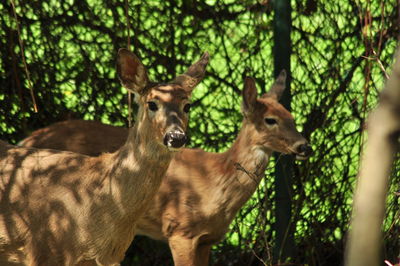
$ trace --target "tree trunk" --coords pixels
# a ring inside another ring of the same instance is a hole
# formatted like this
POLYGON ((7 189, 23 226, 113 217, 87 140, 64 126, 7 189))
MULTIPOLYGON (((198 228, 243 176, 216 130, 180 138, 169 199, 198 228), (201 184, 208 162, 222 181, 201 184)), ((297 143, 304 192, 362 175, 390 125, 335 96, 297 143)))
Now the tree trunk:
MULTIPOLYGON (((295 248, 293 236, 293 225, 291 219, 292 190, 293 160, 291 156, 279 156, 276 165, 275 186, 276 194, 275 198, 276 202, 276 211, 275 215, 276 219, 275 227, 276 233, 276 240, 274 250, 274 257, 276 262, 283 262, 294 255, 295 248)), ((291 30, 291 8, 289 0, 274 0, 274 46, 273 50, 274 58, 274 75, 276 78, 283 68, 288 72, 288 77, 286 81, 286 88, 280 102, 289 110, 291 110, 290 105, 291 100, 290 85, 290 68, 291 40, 290 36, 291 30)))
POLYGON ((394 158, 399 148, 400 126, 400 53, 398 49, 392 74, 380 96, 380 102, 377 108, 370 115, 368 125, 368 139, 364 153, 358 177, 353 206, 353 215, 348 245, 346 251, 345 265, 353 266, 376 265, 383 265, 383 258, 381 258, 382 236, 382 225, 385 213, 385 204, 389 178, 394 158))

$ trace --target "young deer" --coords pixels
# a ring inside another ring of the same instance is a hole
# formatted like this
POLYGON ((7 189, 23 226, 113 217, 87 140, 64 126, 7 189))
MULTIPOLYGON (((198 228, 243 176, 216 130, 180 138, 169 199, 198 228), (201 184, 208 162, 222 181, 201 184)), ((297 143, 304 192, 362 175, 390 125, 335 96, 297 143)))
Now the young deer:
MULTIPOLYGON (((201 266, 208 265, 210 247, 219 241, 227 231, 237 212, 255 191, 263 176, 270 157, 273 151, 297 155, 297 159, 305 159, 311 154, 311 149, 307 142, 296 129, 293 117, 278 101, 285 87, 286 74, 283 70, 269 92, 258 99, 255 83, 252 78, 246 78, 243 93, 243 103, 242 107, 244 118, 240 132, 231 148, 225 152, 220 154, 207 152, 199 149, 184 149, 175 156, 171 163, 166 176, 151 206, 137 224, 138 234, 143 234, 155 239, 167 241, 171 249, 175 265, 180 266, 196 265, 201 266)), ((35 132, 21 143, 24 145, 64 149, 91 154, 96 154, 117 148, 126 134, 126 129, 104 125, 96 122, 72 120, 55 124, 47 128, 35 132), (107 142, 103 142, 102 132, 107 132, 107 142)))
MULTIPOLYGON (((14 265, 18 262, 23 265, 74 265, 79 264, 118 265, 134 236, 138 219, 151 204, 165 174, 175 151, 182 147, 186 141, 185 132, 188 121, 189 99, 193 89, 203 78, 208 60, 207 52, 184 73, 169 83, 158 83, 149 82, 146 70, 137 57, 126 49, 120 49, 118 53, 117 66, 118 75, 124 87, 134 92, 139 108, 136 124, 125 135, 125 143, 115 153, 105 153, 97 157, 91 157, 70 152, 17 147, 0 142, 0 265, 14 265)), ((106 134, 101 141, 105 143, 109 140, 106 134)))

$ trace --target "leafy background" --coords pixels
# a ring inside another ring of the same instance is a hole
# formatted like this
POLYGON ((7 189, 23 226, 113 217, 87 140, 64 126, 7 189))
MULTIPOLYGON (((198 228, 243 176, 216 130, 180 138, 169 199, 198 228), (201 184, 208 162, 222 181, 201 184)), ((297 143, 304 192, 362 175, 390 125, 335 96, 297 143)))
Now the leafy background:
MULTIPOLYGON (((290 221, 294 252, 286 263, 298 265, 341 265, 351 211, 352 196, 362 148, 367 138, 364 133, 368 113, 377 103, 378 95, 390 71, 399 31, 399 2, 395 0, 341 0, 337 1, 291 0, 291 108, 299 128, 312 145, 315 152, 308 161, 294 163, 293 167, 290 221)), ((34 130, 61 120, 76 118, 96 120, 115 125, 127 125, 127 96, 115 77, 115 56, 118 48, 127 46, 127 27, 124 0, 64 0, 28 1, 14 0, 16 17, 10 1, 0 1, 0 138, 14 144, 34 130), (34 113, 29 82, 32 86, 39 111, 34 113), (19 40, 23 40, 23 53, 26 59, 25 69, 19 40)), ((135 1, 128 2, 131 48, 143 60, 153 80, 166 81, 181 73, 206 50, 212 55, 204 80, 195 91, 190 126, 191 146, 213 151, 225 151, 233 141, 240 127, 241 119, 240 106, 244 75, 255 76, 260 93, 265 92, 274 81, 274 60, 280 56, 274 53, 274 2, 269 0, 213 0, 201 1, 191 0, 135 1)), ((217 265, 268 265, 285 261, 272 251, 276 243, 276 195, 274 162, 270 162, 265 178, 252 198, 240 211, 225 239, 212 250, 212 262, 217 265)), ((395 193, 399 189, 400 165, 397 160, 392 172, 384 230, 383 256, 395 263, 399 254, 399 200, 395 193)), ((172 263, 168 249, 164 244, 139 237, 127 253, 123 265, 167 265, 172 263)))

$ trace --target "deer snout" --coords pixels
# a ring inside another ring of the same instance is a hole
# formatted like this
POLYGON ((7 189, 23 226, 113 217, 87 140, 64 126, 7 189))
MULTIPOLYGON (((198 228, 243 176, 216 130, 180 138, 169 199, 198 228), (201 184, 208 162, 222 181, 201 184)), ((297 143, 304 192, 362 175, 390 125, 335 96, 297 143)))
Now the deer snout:
POLYGON ((165 144, 168 148, 172 148, 176 149, 180 148, 184 146, 187 140, 187 138, 184 132, 180 130, 174 130, 167 133, 166 134, 164 138, 164 146, 165 144))
POLYGON ((300 142, 296 142, 293 146, 295 152, 296 158, 296 159, 300 160, 304 160, 308 158, 312 153, 313 152, 311 146, 306 142, 302 141, 300 142))

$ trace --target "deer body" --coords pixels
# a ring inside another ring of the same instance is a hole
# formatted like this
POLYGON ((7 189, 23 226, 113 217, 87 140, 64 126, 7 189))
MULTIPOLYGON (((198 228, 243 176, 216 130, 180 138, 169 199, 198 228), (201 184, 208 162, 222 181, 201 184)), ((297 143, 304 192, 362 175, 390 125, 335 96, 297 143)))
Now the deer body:
POLYGON ((111 265, 122 260, 125 252, 134 236, 136 219, 145 209, 156 192, 167 169, 172 155, 163 147, 153 147, 152 154, 147 154, 153 161, 159 159, 161 163, 155 164, 145 157, 137 159, 132 150, 133 144, 112 154, 104 154, 99 157, 91 157, 65 152, 16 148, 11 146, 1 147, 1 154, 7 154, 8 158, 13 158, 1 163, 2 175, 11 178, 2 180, 1 190, 9 193, 1 194, 8 204, 1 204, 1 237, 7 237, 8 241, 19 239, 28 243, 25 247, 28 254, 40 254, 40 256, 28 259, 32 261, 45 261, 55 265, 72 265, 81 260, 96 258, 101 265, 111 265), (49 171, 53 168, 61 174, 55 174, 48 177, 41 171, 49 171), (42 258, 52 254, 66 254, 60 258, 42 258), (16 171, 14 159, 18 160, 24 158, 16 171), (50 232, 42 232, 48 228, 50 232))
POLYGON ((136 125, 129 132, 122 147, 112 153, 106 153, 93 157, 70 152, 17 147, 0 142, 0 265, 74 265, 79 264, 118 265, 134 237, 138 219, 147 209, 159 187, 175 151, 184 145, 184 131, 187 125, 188 99, 194 86, 201 80, 208 60, 207 54, 198 62, 190 67, 188 72, 178 77, 173 83, 161 84, 149 83, 145 69, 136 56, 125 49, 120 49, 118 60, 118 73, 122 83, 126 88, 135 92, 138 99, 139 109, 136 125), (191 81, 190 85, 186 85, 187 79, 191 81))
MULTIPOLYGON (((192 265, 200 266, 207 265, 211 246, 222 239, 239 209, 244 205, 254 192, 262 179, 270 157, 273 151, 296 154, 300 159, 304 159, 310 155, 310 149, 307 143, 294 127, 293 116, 276 101, 284 87, 284 72, 278 79, 268 95, 256 100, 257 93, 253 79, 247 79, 245 83, 243 110, 244 116, 241 129, 233 145, 225 153, 212 153, 197 149, 183 149, 174 156, 159 190, 147 211, 140 219, 137 225, 137 233, 168 242, 171 249, 175 265, 181 266, 192 265)), ((48 142, 62 146, 63 128, 67 127, 72 129, 74 124, 82 121, 65 121, 33 133, 31 137, 24 140, 21 144, 32 146, 41 145, 45 146, 48 142)), ((119 137, 115 135, 109 146, 105 143, 90 148, 90 154, 96 154, 106 149, 112 150, 119 137)), ((83 132, 78 129, 69 135, 81 138, 89 139, 101 130, 93 130, 89 132, 83 132)), ((85 121, 93 128, 108 128, 110 127, 96 122, 85 121)), ((118 135, 126 134, 126 129, 120 128, 118 135)), ((75 146, 77 152, 89 147, 75 146)))

